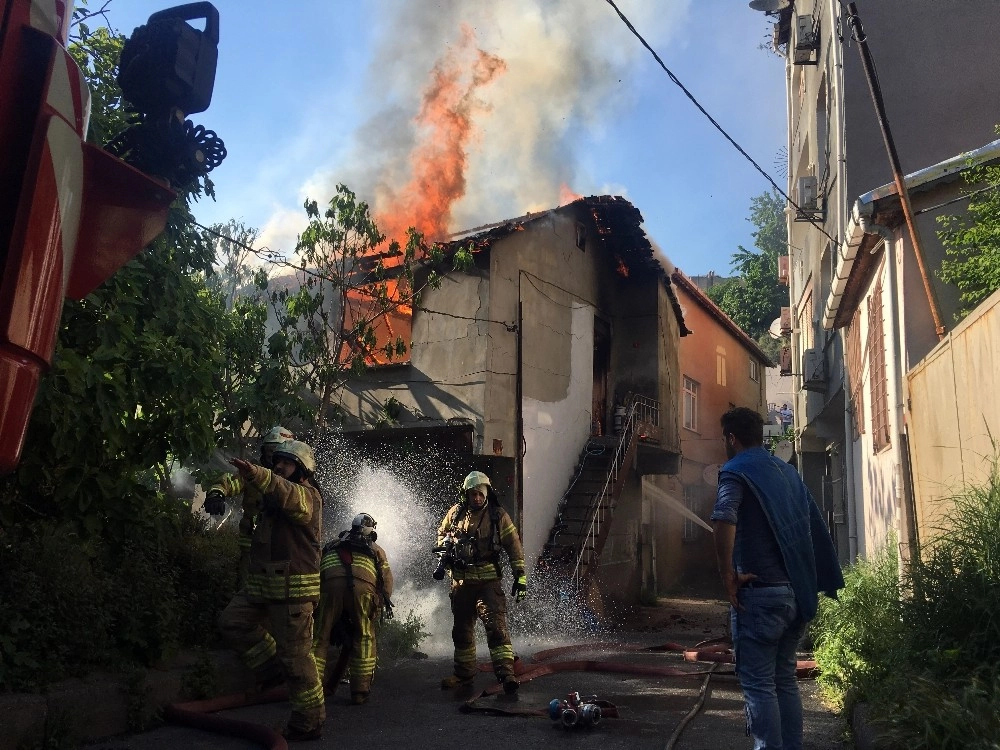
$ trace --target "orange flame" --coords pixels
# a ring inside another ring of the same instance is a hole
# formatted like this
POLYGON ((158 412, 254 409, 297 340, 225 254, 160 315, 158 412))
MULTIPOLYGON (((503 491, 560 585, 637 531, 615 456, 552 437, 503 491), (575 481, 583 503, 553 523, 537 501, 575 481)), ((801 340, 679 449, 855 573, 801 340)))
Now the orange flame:
POLYGON ((502 59, 475 47, 475 35, 471 27, 463 24, 459 43, 448 50, 431 71, 431 80, 424 91, 420 111, 415 119, 420 135, 419 142, 410 156, 411 176, 409 183, 395 193, 389 204, 376 207, 375 216, 380 229, 386 236, 403 242, 407 228, 413 226, 431 241, 443 239, 448 232, 453 205, 466 194, 467 146, 474 134, 474 117, 488 108, 476 96, 476 92, 506 70, 506 64, 502 59))
MULTIPOLYGON (((476 96, 476 92, 506 70, 506 63, 500 58, 475 47, 475 31, 463 23, 459 43, 448 50, 431 71, 431 79, 423 93, 421 108, 415 120, 419 133, 418 142, 410 156, 411 177, 408 183, 374 208, 373 213, 380 230, 386 237, 404 244, 409 226, 422 233, 429 242, 444 239, 449 231, 452 206, 466 194, 467 147, 475 132, 474 116, 488 109, 476 96)), ((394 342, 398 335, 409 348, 411 335, 412 306, 401 305, 372 322, 378 345, 365 355, 369 364, 382 364, 391 361, 382 350, 387 342, 394 342)), ((349 299, 344 314, 344 324, 347 329, 364 316, 364 310, 372 308, 373 298, 359 295, 349 299)), ((408 291, 401 282, 391 281, 386 284, 389 300, 403 299, 408 291)), ((384 259, 385 268, 391 268, 403 262, 402 256, 384 259)), ((385 252, 388 241, 374 251, 385 252)))
POLYGON ((559 190, 559 206, 563 206, 585 197, 573 191, 565 182, 561 182, 559 190))

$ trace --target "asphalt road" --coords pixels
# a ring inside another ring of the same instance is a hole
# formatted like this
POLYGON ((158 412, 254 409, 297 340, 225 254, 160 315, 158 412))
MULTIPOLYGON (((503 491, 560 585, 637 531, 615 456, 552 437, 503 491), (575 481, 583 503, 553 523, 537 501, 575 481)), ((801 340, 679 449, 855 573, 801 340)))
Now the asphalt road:
MULTIPOLYGON (((495 683, 492 673, 480 673, 472 690, 442 692, 439 679, 451 672, 450 657, 445 649, 434 649, 428 658, 407 658, 379 670, 367 705, 349 706, 347 685, 341 685, 327 701, 328 718, 322 739, 292 746, 319 749, 372 747, 453 748, 516 747, 520 750, 560 748, 615 750, 663 750, 682 724, 683 728, 672 747, 678 750, 723 750, 752 747, 746 733, 742 698, 730 665, 718 664, 711 675, 702 674, 713 664, 684 662, 681 653, 638 650, 672 641, 688 646, 724 634, 720 606, 678 602, 647 610, 648 620, 632 619, 628 628, 612 635, 619 647, 600 646, 610 638, 606 633, 544 662, 586 660, 630 668, 668 667, 689 672, 690 676, 657 676, 589 671, 552 673, 523 683, 517 697, 492 696, 476 700, 476 707, 504 712, 547 709, 549 701, 573 691, 594 695, 617 706, 620 718, 606 718, 594 729, 562 729, 547 717, 459 711, 462 705, 495 683)), ((182 727, 167 725, 145 733, 87 745, 104 750, 163 750, 182 747, 194 750, 237 750, 260 747, 253 742, 182 727)), ((841 749, 842 722, 819 703, 812 680, 801 681, 804 700, 807 750, 841 749)), ((279 727, 288 716, 287 702, 228 710, 219 715, 279 727)), ((515 647, 531 667, 531 656, 547 648, 571 644, 516 642, 515 647)), ((480 644, 480 658, 485 660, 485 647, 480 644)))

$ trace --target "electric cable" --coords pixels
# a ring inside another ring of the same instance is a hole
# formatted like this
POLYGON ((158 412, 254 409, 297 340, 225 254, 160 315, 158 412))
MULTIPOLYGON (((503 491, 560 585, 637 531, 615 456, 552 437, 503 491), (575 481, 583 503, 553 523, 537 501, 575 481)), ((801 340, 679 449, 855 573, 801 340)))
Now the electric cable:
POLYGON ((768 182, 800 215, 834 243, 839 244, 838 240, 828 233, 815 219, 811 217, 797 204, 786 193, 776 182, 728 133, 709 113, 679 79, 665 64, 657 53, 642 36, 619 8, 613 0, 606 0, 633 34, 650 53, 672 81, 676 84, 693 104, 730 143, 768 182))

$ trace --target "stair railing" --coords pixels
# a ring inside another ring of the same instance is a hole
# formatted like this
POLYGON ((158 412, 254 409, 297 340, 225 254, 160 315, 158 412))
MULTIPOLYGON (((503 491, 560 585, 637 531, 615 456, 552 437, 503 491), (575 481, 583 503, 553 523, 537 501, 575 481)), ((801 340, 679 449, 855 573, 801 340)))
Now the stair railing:
POLYGON ((610 523, 610 517, 614 509, 614 490, 620 474, 625 468, 624 463, 636 439, 643 436, 639 434, 639 427, 644 424, 659 425, 659 402, 639 395, 629 394, 626 399, 626 414, 623 418, 620 437, 613 457, 608 468, 608 474, 600 491, 594 497, 589 509, 590 521, 586 532, 582 538, 571 578, 572 586, 578 590, 581 585, 584 565, 589 566, 596 554, 598 541, 601 535, 602 524, 610 523))

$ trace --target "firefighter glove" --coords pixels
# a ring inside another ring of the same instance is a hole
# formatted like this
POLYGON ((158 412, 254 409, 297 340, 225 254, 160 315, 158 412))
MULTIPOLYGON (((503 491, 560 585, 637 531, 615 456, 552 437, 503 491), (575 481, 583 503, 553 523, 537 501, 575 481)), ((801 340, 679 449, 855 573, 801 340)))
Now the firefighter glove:
POLYGON ((520 602, 525 598, 527 591, 526 575, 523 571, 517 574, 511 590, 511 595, 516 601, 520 602))
POLYGON ((205 512, 211 515, 223 515, 225 512, 225 502, 223 493, 217 489, 213 489, 208 492, 204 504, 204 508, 205 512))

